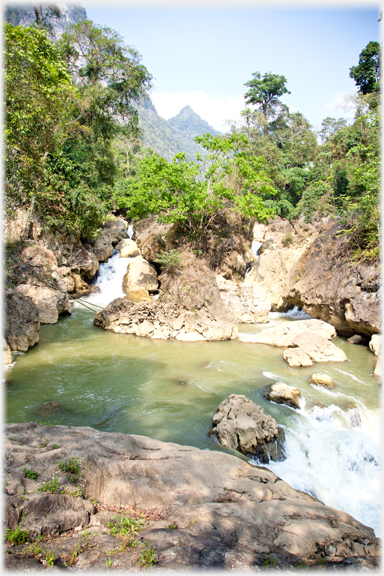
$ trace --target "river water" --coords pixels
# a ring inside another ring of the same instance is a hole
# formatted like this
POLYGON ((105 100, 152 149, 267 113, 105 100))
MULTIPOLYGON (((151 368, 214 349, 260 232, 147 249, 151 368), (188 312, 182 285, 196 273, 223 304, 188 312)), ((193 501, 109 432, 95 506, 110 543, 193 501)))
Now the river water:
MULTIPOLYGON (((5 398, 6 422, 26 421, 77 426, 90 426, 102 431, 132 433, 206 449, 234 452, 217 444, 208 434, 216 408, 230 393, 243 394, 260 406, 286 430, 286 458, 284 462, 270 463, 267 467, 295 488, 309 492, 326 504, 345 511, 375 530, 376 535, 380 535, 380 455, 379 438, 380 396, 378 382, 372 375, 376 358, 366 347, 352 344, 339 337, 333 341, 346 352, 349 362, 317 365, 311 368, 291 369, 282 358, 282 349, 260 344, 242 343, 237 340, 222 342, 187 342, 154 340, 103 331, 93 325, 93 312, 75 303, 71 317, 59 319, 58 324, 41 326, 39 344, 25 354, 20 354, 6 377, 11 381, 6 387, 5 398), (279 381, 298 387, 303 395, 300 410, 268 402, 263 396, 266 385, 279 381), (330 390, 308 384, 311 373, 329 374, 337 386, 330 390), (60 404, 53 407, 46 404, 52 402, 60 404)), ((102 264, 96 283, 102 291, 88 297, 86 301, 103 306, 122 294, 121 283, 129 261, 116 254, 106 264, 102 264)), ((267 326, 308 317, 304 312, 294 310, 284 314, 271 313, 269 325, 239 325, 239 332, 257 332, 267 326)))

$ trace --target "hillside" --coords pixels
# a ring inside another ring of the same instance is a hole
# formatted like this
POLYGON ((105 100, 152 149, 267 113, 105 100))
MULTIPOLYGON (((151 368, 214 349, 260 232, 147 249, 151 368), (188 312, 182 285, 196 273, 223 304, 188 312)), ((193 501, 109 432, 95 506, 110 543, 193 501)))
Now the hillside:
POLYGON ((195 136, 202 135, 207 132, 216 135, 221 134, 214 129, 188 106, 184 107, 176 116, 167 121, 158 114, 154 105, 150 100, 143 100, 137 107, 139 114, 139 123, 144 132, 143 140, 145 145, 153 148, 153 150, 168 160, 171 160, 174 155, 180 152, 185 152, 189 160, 196 160, 196 153, 201 153, 204 157, 206 152, 201 145, 194 142, 195 136))

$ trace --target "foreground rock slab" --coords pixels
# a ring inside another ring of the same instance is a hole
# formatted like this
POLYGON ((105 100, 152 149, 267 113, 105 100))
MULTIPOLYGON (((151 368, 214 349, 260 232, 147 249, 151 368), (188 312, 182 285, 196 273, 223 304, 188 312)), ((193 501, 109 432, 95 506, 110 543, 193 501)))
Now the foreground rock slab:
POLYGON ((273 558, 275 567, 283 569, 316 565, 320 561, 328 566, 362 566, 373 569, 378 567, 379 541, 372 530, 345 513, 326 506, 312 496, 295 490, 267 469, 251 465, 242 459, 221 451, 201 450, 192 447, 162 442, 141 436, 101 432, 88 427, 43 426, 31 423, 5 425, 5 506, 7 528, 29 530, 32 537, 40 533, 42 541, 6 546, 5 564, 8 569, 45 568, 49 557, 55 565, 77 570, 140 570, 140 557, 145 551, 152 560, 149 567, 177 570, 201 568, 258 570, 273 558), (135 547, 130 546, 127 538, 112 535, 107 523, 117 523, 115 516, 142 519, 135 547), (65 473, 59 465, 68 462, 71 457, 79 463, 80 474, 65 473), (58 487, 56 493, 38 492, 37 488, 50 480, 56 478, 58 487), (36 480, 27 478, 24 469, 32 470, 39 474, 36 480))

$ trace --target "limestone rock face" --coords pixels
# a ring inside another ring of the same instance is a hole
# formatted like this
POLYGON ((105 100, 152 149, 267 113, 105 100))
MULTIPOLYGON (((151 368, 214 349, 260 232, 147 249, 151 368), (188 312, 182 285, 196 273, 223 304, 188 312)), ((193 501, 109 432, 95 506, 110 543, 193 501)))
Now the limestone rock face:
POLYGON ((71 314, 71 305, 67 295, 59 291, 44 287, 24 285, 18 285, 14 291, 25 296, 30 297, 38 309, 39 313, 39 319, 41 324, 53 324, 57 322, 59 315, 67 314, 71 314))
POLYGON ((302 220, 297 221, 294 226, 287 220, 276 217, 267 224, 255 223, 253 230, 253 239, 262 243, 257 260, 244 280, 244 285, 249 286, 256 284, 262 286, 271 302, 271 310, 285 310, 287 305, 282 296, 284 284, 289 271, 307 248, 310 242, 317 234, 316 229, 310 225, 306 226, 302 220))
POLYGON ((280 347, 286 347, 291 346, 295 337, 300 333, 309 331, 320 335, 327 339, 335 338, 337 332, 333 326, 322 321, 311 319, 309 320, 295 321, 291 321, 279 324, 277 327, 265 328, 259 333, 242 335, 239 340, 243 342, 247 342, 267 344, 280 347))
POLYGON ((319 236, 293 266, 288 275, 282 295, 285 301, 303 308, 310 315, 314 318, 321 319, 333 325, 341 335, 349 336, 358 333, 369 337, 379 331, 381 322, 380 303, 380 271, 378 265, 363 263, 351 263, 348 253, 345 248, 345 239, 336 235, 343 228, 340 223, 334 222, 319 236))
POLYGON ((369 343, 369 347, 372 352, 377 356, 378 356, 381 350, 382 340, 382 335, 380 334, 374 334, 371 339, 369 343))
POLYGON ((139 251, 136 242, 130 239, 125 239, 120 242, 116 245, 116 249, 120 251, 120 258, 133 257, 139 256, 139 251))
POLYGON ((289 348, 283 351, 283 359, 288 363, 290 367, 308 367, 313 365, 311 358, 305 352, 299 348, 289 348))
POLYGON ((220 404, 213 418, 213 427, 211 431, 222 445, 233 448, 246 455, 254 455, 263 463, 268 463, 270 458, 274 460, 284 459, 282 444, 284 437, 284 431, 280 429, 276 422, 271 416, 265 415, 263 409, 244 396, 232 394, 220 404))
POLYGON ((248 286, 224 279, 223 276, 217 275, 216 282, 220 291, 220 295, 227 307, 236 318, 238 322, 245 323, 264 323, 269 322, 269 312, 271 308, 270 301, 266 294, 265 290, 260 286, 255 284, 248 286))
POLYGON ((127 268, 127 272, 123 279, 123 290, 126 295, 129 291, 143 289, 152 292, 157 290, 158 286, 157 272, 153 265, 146 261, 142 256, 139 256, 130 261, 127 268))
POLYGON ((25 352, 39 341, 39 333, 40 325, 38 309, 31 298, 22 296, 12 291, 7 291, 5 298, 5 333, 6 339, 12 351, 18 351, 25 352))
POLYGON ((71 275, 74 285, 74 292, 73 296, 77 298, 88 295, 90 292, 90 288, 88 284, 81 278, 80 274, 72 273, 71 275))
POLYGON ((82 245, 75 245, 72 252, 72 256, 71 260, 70 267, 73 273, 76 273, 87 279, 92 279, 95 275, 99 267, 99 263, 94 253, 88 250, 82 245))
POLYGON ((299 389, 281 382, 274 383, 276 384, 268 386, 264 394, 267 399, 271 401, 275 402, 279 404, 286 404, 291 407, 296 408, 300 408, 299 399, 301 397, 301 393, 299 389))
MULTIPOLYGON (((27 526, 33 527, 34 534, 49 533, 58 537, 44 541, 44 549, 53 554, 58 568, 71 559, 75 570, 95 573, 105 570, 108 556, 125 572, 137 571, 137 560, 144 548, 142 540, 155 547, 157 564, 154 569, 172 570, 176 573, 189 569, 210 569, 252 571, 264 568, 266 555, 273 554, 279 569, 289 570, 290 565, 308 563, 317 567, 320 557, 325 566, 377 568, 380 542, 372 530, 345 513, 326 506, 309 494, 295 490, 266 468, 252 466, 245 461, 222 451, 204 450, 151 439, 142 436, 103 432, 87 427, 45 426, 33 423, 5 424, 5 439, 4 506, 6 514, 6 526, 13 530, 27 526), (144 524, 139 534, 138 549, 118 551, 122 542, 121 538, 108 534, 107 522, 120 515, 137 517, 136 507, 144 513, 144 524), (73 491, 74 487, 58 467, 58 462, 67 460, 69 455, 78 459, 83 478, 79 482, 83 493, 81 497, 36 492, 36 487, 56 475, 61 490, 73 491), (23 471, 27 461, 28 467, 39 474, 37 481, 25 478, 23 471), (80 526, 87 526, 88 537, 80 526), (46 448, 39 448, 46 441, 46 448)), ((17 570, 43 567, 39 559, 28 557, 29 542, 9 549, 4 559, 7 568, 17 570), (36 563, 26 565, 26 560, 36 563)))
POLYGON ((310 379, 310 383, 323 386, 329 389, 333 389, 335 385, 331 377, 327 375, 317 374, 312 374, 311 378, 310 379))

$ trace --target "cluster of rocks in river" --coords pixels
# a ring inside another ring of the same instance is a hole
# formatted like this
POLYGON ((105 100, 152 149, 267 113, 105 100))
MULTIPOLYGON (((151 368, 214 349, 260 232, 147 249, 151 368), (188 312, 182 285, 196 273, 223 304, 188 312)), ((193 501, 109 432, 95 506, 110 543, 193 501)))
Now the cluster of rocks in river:
POLYGON ((156 569, 179 571, 189 569, 259 570, 270 565, 282 570, 320 566, 338 569, 378 569, 379 541, 372 530, 345 513, 325 505, 311 495, 295 490, 272 472, 227 453, 162 442, 141 436, 102 432, 86 427, 45 426, 31 423, 5 425, 5 495, 6 526, 10 531, 23 530, 33 542, 6 544, 5 567, 9 570, 55 569, 49 563, 79 571, 139 570, 145 553, 156 569), (121 516, 136 521, 137 533, 130 538, 118 535, 121 516), (79 466, 79 473, 65 472, 65 466, 71 458, 79 466), (39 492, 38 488, 52 482, 53 477, 56 485, 50 492, 39 492), (25 470, 33 471, 39 476, 28 477, 25 470))

